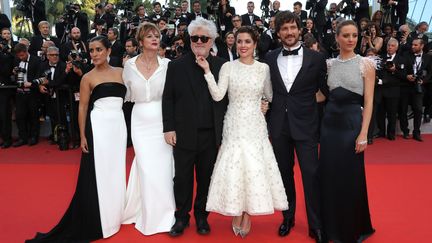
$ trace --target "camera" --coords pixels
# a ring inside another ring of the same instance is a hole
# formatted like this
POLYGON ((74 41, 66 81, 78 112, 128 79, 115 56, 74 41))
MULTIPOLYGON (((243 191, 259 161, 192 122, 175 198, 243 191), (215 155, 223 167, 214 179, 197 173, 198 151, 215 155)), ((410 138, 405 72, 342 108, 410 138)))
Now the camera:
POLYGON ((393 61, 386 61, 385 66, 386 69, 388 70, 392 68, 393 66, 394 65, 395 65, 393 61))
POLYGON ((423 93, 423 90, 422 85, 425 75, 425 71, 421 70, 419 71, 413 75, 415 79, 414 83, 415 87, 415 92, 419 94, 423 93))
POLYGON ((24 85, 24 76, 26 73, 28 71, 24 68, 19 67, 15 67, 14 70, 16 74, 16 80, 18 88, 22 88, 24 85))
POLYGON ((44 71, 41 77, 33 80, 32 83, 36 84, 37 85, 43 85, 44 80, 45 78, 50 81, 51 81, 51 76, 52 74, 51 69, 48 69, 44 71))
POLYGON ((72 65, 82 70, 83 70, 83 64, 86 63, 87 60, 84 58, 83 53, 75 50, 72 50, 69 54, 72 60, 72 65))

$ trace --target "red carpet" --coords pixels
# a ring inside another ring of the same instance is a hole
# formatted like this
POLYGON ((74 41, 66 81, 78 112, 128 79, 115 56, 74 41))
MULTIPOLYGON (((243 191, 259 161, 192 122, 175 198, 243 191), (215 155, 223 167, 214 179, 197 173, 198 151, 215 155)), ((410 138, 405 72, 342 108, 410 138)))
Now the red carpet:
MULTIPOLYGON (((377 231, 367 242, 374 243, 388 243, 411 242, 416 243, 431 242, 432 236, 432 195, 430 187, 432 183, 432 135, 425 135, 423 144, 412 140, 403 140, 399 136, 395 142, 379 139, 368 149, 366 157, 367 178, 372 219, 373 224, 377 231)), ((46 231, 56 224, 65 211, 74 191, 80 155, 78 150, 62 152, 44 142, 34 147, 26 147, 0 150, 0 243, 22 242, 27 238, 33 237, 36 231, 46 231)), ((182 237, 173 239, 165 234, 150 236, 143 236, 130 225, 123 226, 120 232, 109 239, 97 241, 101 243, 155 242, 239 242, 243 239, 233 236, 230 226, 230 218, 211 213, 209 220, 213 232, 208 236, 200 236, 195 233, 195 226, 193 222, 182 237)), ((301 184, 297 183, 299 200, 295 227, 287 238, 279 238, 276 233, 282 216, 278 214, 253 218, 251 234, 242 241, 253 242, 313 242, 307 235, 307 228, 301 184)), ((128 168, 134 152, 129 149, 128 156, 128 168)), ((297 182, 300 182, 299 172, 297 167, 297 182)))

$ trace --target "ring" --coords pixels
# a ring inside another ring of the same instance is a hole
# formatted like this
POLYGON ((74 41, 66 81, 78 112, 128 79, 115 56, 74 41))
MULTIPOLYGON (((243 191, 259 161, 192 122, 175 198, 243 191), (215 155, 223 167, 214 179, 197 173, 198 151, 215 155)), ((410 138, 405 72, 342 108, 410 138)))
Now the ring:
POLYGON ((363 140, 365 141, 359 141, 358 143, 359 145, 363 145, 367 144, 367 140, 363 140))

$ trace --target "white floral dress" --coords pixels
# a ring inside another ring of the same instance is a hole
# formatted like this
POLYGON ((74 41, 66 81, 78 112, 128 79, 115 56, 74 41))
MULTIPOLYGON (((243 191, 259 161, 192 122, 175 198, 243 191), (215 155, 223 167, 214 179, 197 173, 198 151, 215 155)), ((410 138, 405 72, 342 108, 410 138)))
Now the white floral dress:
POLYGON ((274 214, 274 210, 288 210, 288 203, 281 176, 273 150, 269 140, 265 118, 260 109, 261 99, 264 95, 271 102, 272 94, 269 69, 268 65, 256 61, 250 65, 243 64, 238 60, 223 65, 220 71, 220 75, 218 85, 211 73, 205 75, 212 98, 216 101, 222 100, 228 90, 229 105, 224 120, 222 144, 219 151, 213 173, 207 201, 207 210, 230 216, 237 216, 245 212, 254 215, 274 214))

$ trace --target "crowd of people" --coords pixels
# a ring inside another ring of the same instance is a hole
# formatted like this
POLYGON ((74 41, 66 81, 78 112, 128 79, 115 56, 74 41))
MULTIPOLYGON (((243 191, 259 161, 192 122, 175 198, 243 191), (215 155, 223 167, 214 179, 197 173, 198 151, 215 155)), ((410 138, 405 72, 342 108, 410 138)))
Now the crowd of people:
POLYGON ((405 139, 410 139, 408 124, 410 105, 413 112, 413 139, 423 141, 420 130, 422 122, 429 122, 432 110, 432 66, 426 22, 420 22, 412 32, 406 23, 407 1, 382 1, 382 9, 369 16, 368 0, 342 1, 326 10, 327 0, 308 0, 306 6, 309 16, 300 2, 293 3, 293 12, 280 10, 280 2, 275 0, 263 19, 254 14, 254 2, 247 2, 247 14, 238 15, 228 0, 220 0, 211 17, 201 11, 200 1, 193 1, 191 14, 186 0, 176 7, 172 16, 163 11, 160 2, 153 3, 153 13, 146 13, 143 5, 136 6, 136 14, 117 24, 112 4, 97 5, 92 34, 78 5, 72 5, 71 21, 56 23, 57 36, 51 36, 51 25, 43 20, 37 23, 39 33, 28 40, 22 37, 16 44, 11 37, 10 24, 2 21, 1 36, 1 119, 3 148, 38 144, 40 120, 49 117, 52 129, 51 141, 62 149, 79 146, 83 152, 76 190, 69 207, 57 226, 47 233, 38 233, 31 242, 88 241, 109 237, 118 232, 121 224, 135 223, 135 228, 145 235, 167 232, 173 237, 181 236, 189 224, 192 205, 198 234, 209 234, 211 229, 207 219, 210 211, 231 217, 233 233, 244 238, 250 233, 252 217, 282 211, 283 220, 278 230, 279 236, 287 236, 295 225, 296 195, 293 166, 296 153, 302 176, 309 234, 317 242, 361 242, 375 232, 370 217, 364 166, 364 151, 376 136, 395 140, 397 118, 405 139), (135 156, 126 187, 126 146, 133 143, 135 156), (18 139, 12 144, 11 129, 13 113, 18 129, 18 139), (194 176, 198 187, 194 198, 194 176))

